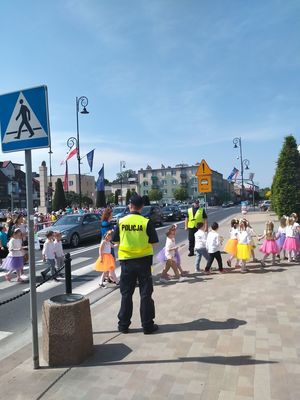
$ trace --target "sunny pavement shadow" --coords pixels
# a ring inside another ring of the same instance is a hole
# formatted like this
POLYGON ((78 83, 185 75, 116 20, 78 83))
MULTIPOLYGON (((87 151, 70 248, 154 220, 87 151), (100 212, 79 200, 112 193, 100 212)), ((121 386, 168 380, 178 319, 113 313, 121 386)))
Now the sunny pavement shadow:
POLYGON ((238 366, 265 364, 276 364, 277 361, 253 359, 250 355, 232 356, 213 356, 191 357, 180 357, 173 359, 161 359, 159 360, 155 359, 122 361, 133 351, 127 346, 120 343, 115 343, 113 344, 106 344, 94 346, 95 348, 94 354, 87 360, 80 365, 80 367, 109 366, 147 365, 151 365, 175 363, 185 363, 194 362, 219 365, 238 366))
MULTIPOLYGON (((224 321, 212 321, 205 318, 201 318, 196 320, 188 322, 172 324, 159 324, 159 330, 154 333, 155 336, 160 334, 167 333, 194 331, 219 330, 223 330, 236 329, 240 326, 247 324, 247 321, 243 320, 239 320, 234 318, 230 318, 224 321)), ((93 334, 101 334, 118 333, 118 330, 112 330, 110 331, 103 331, 93 332, 93 334)), ((142 332, 142 328, 138 329, 130 329, 129 334, 142 332)))

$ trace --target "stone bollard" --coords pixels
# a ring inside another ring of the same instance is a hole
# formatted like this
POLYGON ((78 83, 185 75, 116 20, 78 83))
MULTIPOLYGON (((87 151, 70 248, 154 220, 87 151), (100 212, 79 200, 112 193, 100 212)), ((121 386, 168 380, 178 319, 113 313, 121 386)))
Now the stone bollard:
POLYGON ((92 354, 93 350, 93 338, 89 299, 84 298, 82 295, 74 294, 63 294, 51 298, 43 302, 42 319, 43 345, 43 357, 50 367, 70 366, 79 364, 92 354))

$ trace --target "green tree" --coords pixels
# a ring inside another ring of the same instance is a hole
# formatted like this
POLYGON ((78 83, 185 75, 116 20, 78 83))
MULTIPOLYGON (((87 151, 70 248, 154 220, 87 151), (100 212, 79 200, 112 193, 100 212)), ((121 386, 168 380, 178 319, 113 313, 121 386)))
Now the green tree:
POLYGON ((144 195, 142 196, 143 202, 145 206, 150 205, 150 200, 148 196, 146 195, 144 195))
POLYGON ((115 205, 118 205, 119 204, 119 200, 117 199, 119 199, 120 191, 118 188, 115 192, 114 197, 114 201, 115 205))
POLYGON ((93 199, 91 199, 91 198, 87 196, 83 196, 82 199, 82 204, 85 206, 89 206, 93 205, 93 199))
POLYGON ((129 202, 130 197, 131 199, 132 194, 131 190, 128 188, 126 194, 126 204, 130 203, 129 202))
POLYGON ((158 201, 162 199, 163 195, 162 191, 158 189, 151 189, 148 194, 150 202, 151 201, 158 201))
POLYGON ((109 193, 107 196, 107 203, 110 204, 114 203, 115 201, 115 197, 113 193, 109 193))
POLYGON ((278 158, 276 171, 272 182, 271 195, 272 208, 279 217, 283 215, 289 215, 293 212, 300 213, 300 156, 294 136, 290 135, 284 138, 284 143, 278 158))
POLYGON ((97 191, 96 203, 96 207, 99 208, 99 207, 103 208, 101 207, 106 207, 106 201, 105 192, 101 190, 102 191, 97 191))
POLYGON ((64 191, 62 181, 60 178, 58 178, 55 184, 55 190, 53 199, 52 204, 52 209, 55 211, 57 211, 61 209, 64 209, 66 206, 67 205, 64 191))
POLYGON ((127 170, 126 170, 119 173, 117 173, 117 180, 120 181, 122 177, 122 180, 129 179, 127 178, 131 177, 135 175, 135 172, 131 169, 127 170))
POLYGON ((182 187, 178 187, 180 188, 176 188, 174 192, 174 196, 175 200, 182 201, 186 200, 188 198, 188 194, 187 189, 186 189, 182 187))
POLYGON ((78 206, 79 204, 79 194, 75 193, 74 191, 70 191, 65 194, 66 200, 67 205, 74 206, 78 206))

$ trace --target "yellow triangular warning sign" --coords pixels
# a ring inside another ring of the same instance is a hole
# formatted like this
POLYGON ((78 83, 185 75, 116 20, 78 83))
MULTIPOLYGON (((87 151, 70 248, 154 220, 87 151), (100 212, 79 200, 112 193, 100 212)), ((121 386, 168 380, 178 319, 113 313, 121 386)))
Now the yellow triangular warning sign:
POLYGON ((209 167, 205 160, 203 159, 200 164, 197 170, 196 175, 196 176, 211 175, 212 175, 212 171, 209 167))

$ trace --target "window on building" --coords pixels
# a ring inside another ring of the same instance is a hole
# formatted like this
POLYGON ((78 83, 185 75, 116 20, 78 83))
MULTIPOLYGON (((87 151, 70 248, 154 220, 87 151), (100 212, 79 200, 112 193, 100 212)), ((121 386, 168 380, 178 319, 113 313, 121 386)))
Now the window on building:
POLYGON ((167 181, 166 180, 162 180, 162 185, 167 185, 167 181))
POLYGON ((171 173, 173 176, 176 175, 176 170, 172 170, 171 173))
POLYGON ((69 181, 68 184, 69 186, 73 186, 74 185, 73 181, 69 181))
POLYGON ((144 190, 144 195, 148 195, 148 190, 144 190))
POLYGON ((167 194, 167 189, 164 189, 163 192, 165 194, 167 194))
POLYGON ((177 183, 177 181, 173 179, 172 182, 173 185, 176 185, 177 183))
POLYGON ((161 174, 163 176, 167 175, 166 174, 165 171, 162 171, 161 174))
POLYGON ((143 184, 143 186, 148 186, 148 181, 144 181, 143 184))
POLYGON ((144 171, 143 175, 144 179, 146 177, 146 173, 144 171))

